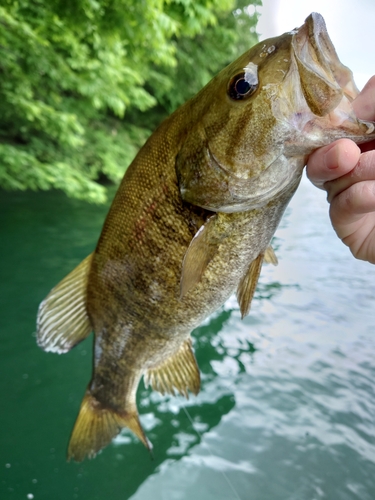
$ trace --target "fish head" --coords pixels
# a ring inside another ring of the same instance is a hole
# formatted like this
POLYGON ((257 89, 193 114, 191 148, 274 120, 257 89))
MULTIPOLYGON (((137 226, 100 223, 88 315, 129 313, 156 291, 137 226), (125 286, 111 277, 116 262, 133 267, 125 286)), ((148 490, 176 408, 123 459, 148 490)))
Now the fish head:
POLYGON ((188 132, 176 160, 176 168, 181 195, 184 200, 212 211, 233 212, 248 210, 262 206, 286 191, 296 189, 308 156, 313 150, 342 137, 348 137, 358 142, 374 139, 374 124, 357 119, 353 110, 352 101, 358 94, 351 71, 341 63, 329 37, 323 17, 313 12, 302 26, 280 36, 260 42, 218 74, 182 111, 195 119, 188 132))

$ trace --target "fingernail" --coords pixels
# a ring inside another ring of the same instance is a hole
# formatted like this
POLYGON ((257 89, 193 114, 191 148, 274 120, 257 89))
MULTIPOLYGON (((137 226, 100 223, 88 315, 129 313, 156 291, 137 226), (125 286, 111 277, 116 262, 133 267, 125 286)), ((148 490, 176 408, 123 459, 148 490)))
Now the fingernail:
POLYGON ((334 145, 324 154, 323 158, 324 166, 329 169, 332 170, 338 168, 338 156, 336 147, 334 145))

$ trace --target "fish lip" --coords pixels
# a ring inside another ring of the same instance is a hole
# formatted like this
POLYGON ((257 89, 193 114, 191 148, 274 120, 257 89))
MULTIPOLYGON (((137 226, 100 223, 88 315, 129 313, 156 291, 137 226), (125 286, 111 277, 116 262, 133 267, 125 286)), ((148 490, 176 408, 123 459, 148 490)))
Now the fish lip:
POLYGON ((311 71, 317 75, 331 87, 343 92, 351 101, 358 95, 359 91, 355 84, 351 70, 341 63, 333 44, 329 36, 323 16, 313 11, 306 19, 304 24, 299 28, 293 31, 292 47, 295 57, 311 71))
POLYGON ((319 13, 314 12, 306 18, 305 23, 308 29, 309 42, 314 50, 319 61, 326 69, 330 69, 330 65, 332 62, 341 65, 341 64, 333 44, 329 36, 324 19, 319 13))
POLYGON ((319 73, 323 78, 327 79, 325 74, 319 71, 319 67, 316 63, 317 61, 322 66, 324 70, 331 74, 331 65, 341 65, 340 61, 328 33, 324 19, 319 13, 312 12, 306 19, 304 24, 298 29, 293 32, 293 36, 292 45, 296 56, 300 59, 304 58, 303 62, 312 70, 319 73), (308 45, 308 50, 305 50, 306 42, 308 45))

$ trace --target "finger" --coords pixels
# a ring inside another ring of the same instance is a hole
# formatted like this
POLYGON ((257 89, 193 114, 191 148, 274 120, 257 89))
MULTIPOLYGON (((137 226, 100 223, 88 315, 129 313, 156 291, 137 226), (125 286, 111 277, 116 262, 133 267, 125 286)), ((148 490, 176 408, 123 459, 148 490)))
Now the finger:
POLYGON ((338 235, 342 239, 350 234, 353 224, 357 223, 364 215, 375 211, 375 181, 363 181, 354 184, 334 198, 331 204, 330 213, 332 223, 338 235))
POLYGON ((359 182, 375 180, 375 150, 362 154, 356 166, 346 174, 332 181, 326 182, 324 186, 328 194, 327 199, 330 204, 334 198, 354 184, 359 182))
POLYGON ((355 112, 358 117, 364 120, 375 120, 375 76, 373 76, 367 83, 361 92, 358 96, 353 102, 353 107, 355 112))
POLYGON ((353 223, 350 225, 342 226, 337 232, 343 243, 349 247, 353 255, 357 258, 375 264, 375 211, 361 216, 361 220, 353 223))
POLYGON ((330 214, 332 223, 337 234, 344 244, 348 246, 355 257, 375 264, 375 181, 365 181, 353 185, 334 199, 330 208, 330 214))
POLYGON ((310 155, 307 165, 307 175, 311 182, 321 189, 325 189, 325 182, 334 180, 346 174, 354 168, 358 162, 361 152, 358 146, 352 141, 348 139, 341 139, 331 144, 317 150, 310 155))

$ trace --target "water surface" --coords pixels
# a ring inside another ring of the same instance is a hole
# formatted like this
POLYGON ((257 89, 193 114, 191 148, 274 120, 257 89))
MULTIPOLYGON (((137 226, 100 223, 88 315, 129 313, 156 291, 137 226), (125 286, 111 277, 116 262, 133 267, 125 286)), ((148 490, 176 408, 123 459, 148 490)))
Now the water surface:
POLYGON ((250 316, 241 322, 238 306, 233 298, 193 333, 196 354, 202 373, 202 390, 199 396, 188 399, 163 397, 141 386, 138 394, 141 419, 154 448, 154 460, 126 430, 94 460, 78 464, 65 462, 67 442, 86 386, 90 378, 92 338, 88 339, 66 355, 44 353, 35 344, 35 317, 38 304, 55 284, 94 248, 107 209, 68 199, 60 193, 0 193, 1 258, 0 263, 0 388, 1 394, 0 499, 165 500, 319 500, 373 500, 375 496, 375 267, 355 260, 350 253, 336 238, 329 224, 324 195, 304 181, 289 207, 274 242, 280 265, 264 267, 250 316))

